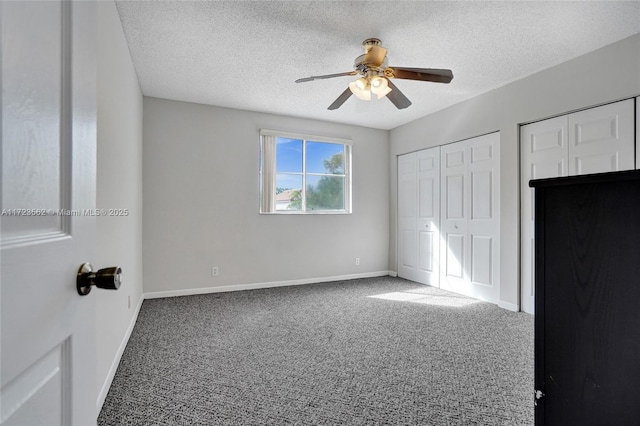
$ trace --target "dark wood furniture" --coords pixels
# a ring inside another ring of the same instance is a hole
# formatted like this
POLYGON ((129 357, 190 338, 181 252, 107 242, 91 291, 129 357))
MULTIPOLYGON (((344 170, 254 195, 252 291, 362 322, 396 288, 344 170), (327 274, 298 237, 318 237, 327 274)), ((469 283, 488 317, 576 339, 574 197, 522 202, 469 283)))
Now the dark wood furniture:
POLYGON ((572 177, 534 180, 529 183, 535 190, 535 384, 536 394, 535 425, 640 425, 640 170, 572 177))

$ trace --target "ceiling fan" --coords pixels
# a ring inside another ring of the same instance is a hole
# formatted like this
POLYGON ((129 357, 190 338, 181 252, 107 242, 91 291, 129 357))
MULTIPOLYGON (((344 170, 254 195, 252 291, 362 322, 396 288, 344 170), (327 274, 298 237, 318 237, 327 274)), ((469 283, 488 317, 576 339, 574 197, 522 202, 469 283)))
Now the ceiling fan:
POLYGON ((338 108, 353 94, 361 100, 370 100, 373 92, 379 99, 385 96, 399 109, 410 107, 411 101, 389 80, 394 78, 442 83, 449 83, 453 78, 452 70, 445 69, 437 69, 394 67, 389 67, 386 55, 387 51, 381 44, 381 40, 374 38, 365 39, 362 44, 365 50, 364 54, 357 57, 354 62, 354 71, 303 78, 294 81, 298 83, 312 81, 318 79, 324 79, 345 76, 361 75, 360 78, 350 83, 348 88, 327 108, 331 111, 338 108))

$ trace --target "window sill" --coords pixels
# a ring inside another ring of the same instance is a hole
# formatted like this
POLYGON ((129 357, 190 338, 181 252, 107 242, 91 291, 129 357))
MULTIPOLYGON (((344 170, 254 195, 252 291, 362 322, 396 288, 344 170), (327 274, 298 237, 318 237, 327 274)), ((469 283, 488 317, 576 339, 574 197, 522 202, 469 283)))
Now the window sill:
POLYGON ((347 215, 352 214, 352 212, 346 211, 308 211, 304 212, 300 211, 278 211, 274 212, 259 212, 260 215, 347 215))

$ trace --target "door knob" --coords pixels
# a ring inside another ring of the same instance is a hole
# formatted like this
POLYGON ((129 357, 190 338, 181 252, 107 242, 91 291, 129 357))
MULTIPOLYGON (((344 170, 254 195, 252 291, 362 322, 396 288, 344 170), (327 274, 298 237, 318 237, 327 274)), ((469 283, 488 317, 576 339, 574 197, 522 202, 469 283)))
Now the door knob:
POLYGON ((122 278, 122 271, 120 267, 109 267, 94 271, 92 265, 89 263, 83 263, 79 269, 77 275, 76 286, 79 295, 84 296, 89 294, 92 286, 104 289, 116 290, 120 287, 122 278))

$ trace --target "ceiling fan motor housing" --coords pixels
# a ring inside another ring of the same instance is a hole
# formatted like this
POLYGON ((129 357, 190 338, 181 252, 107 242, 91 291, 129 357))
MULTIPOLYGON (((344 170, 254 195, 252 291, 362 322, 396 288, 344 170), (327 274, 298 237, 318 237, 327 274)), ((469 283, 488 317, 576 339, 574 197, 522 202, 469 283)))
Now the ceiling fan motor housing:
POLYGON ((366 59, 366 53, 357 57, 354 62, 354 69, 358 72, 363 75, 367 75, 371 73, 374 75, 382 75, 383 71, 388 65, 388 61, 386 56, 382 64, 378 65, 374 63, 369 63, 366 59))
POLYGON ((369 50, 371 46, 381 46, 381 40, 377 38, 368 38, 362 42, 363 48, 364 46, 366 52, 367 51, 369 50))
POLYGON ((380 39, 376 38, 368 38, 362 42, 365 52, 366 53, 357 57, 354 62, 354 69, 362 75, 370 77, 377 75, 383 75, 383 71, 388 65, 388 61, 386 57, 386 49, 382 48, 380 39), (370 55, 370 52, 373 47, 380 47, 384 53, 383 61, 377 60, 375 55, 370 55))

